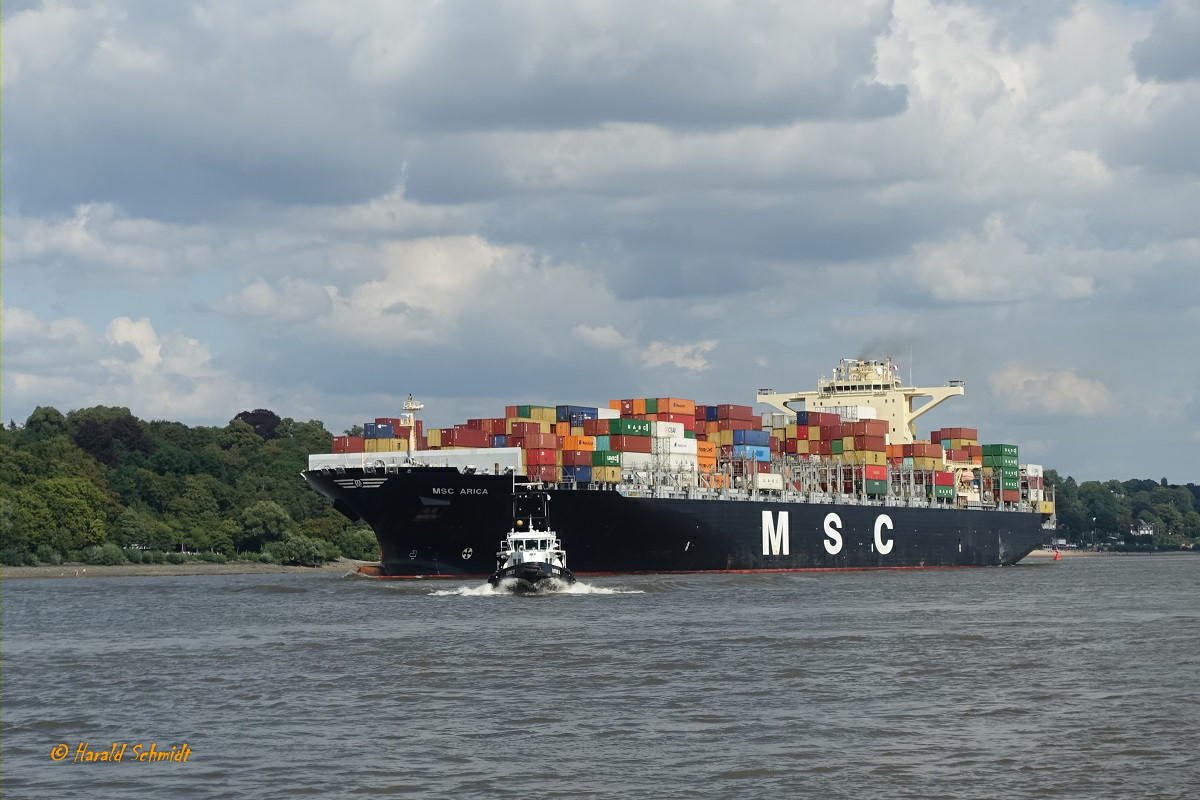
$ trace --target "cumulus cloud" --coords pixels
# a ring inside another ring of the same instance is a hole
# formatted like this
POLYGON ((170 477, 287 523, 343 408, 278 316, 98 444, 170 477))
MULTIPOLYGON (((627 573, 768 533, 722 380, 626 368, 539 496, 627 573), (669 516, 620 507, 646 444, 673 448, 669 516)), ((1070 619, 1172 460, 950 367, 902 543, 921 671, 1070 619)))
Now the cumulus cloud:
POLYGON ((207 346, 177 330, 160 335, 148 319, 114 318, 100 334, 73 317, 45 321, 27 309, 6 308, 4 323, 7 349, 3 376, 5 400, 10 407, 29 409, 40 404, 56 404, 64 411, 96 404, 127 406, 142 418, 186 419, 221 424, 241 410, 261 405, 268 395, 264 390, 215 366, 207 346))
POLYGON ((1156 10, 1153 28, 1147 37, 1135 45, 1132 55, 1138 76, 1145 80, 1152 79, 1164 81, 1184 81, 1200 77, 1200 49, 1195 45, 1200 39, 1200 6, 1191 0, 1164 0, 1156 10))
POLYGON ((1088 417, 1106 414, 1114 408, 1115 401, 1110 391, 1101 381, 1080 376, 1075 370, 1041 371, 1010 362, 990 374, 988 380, 994 397, 1002 406, 1014 411, 1088 417))
POLYGON ((676 344, 658 341, 651 342, 642 352, 642 357, 646 366, 650 368, 667 365, 671 365, 683 369, 699 372, 707 369, 710 365, 705 355, 717 347, 717 340, 704 340, 699 342, 676 344))

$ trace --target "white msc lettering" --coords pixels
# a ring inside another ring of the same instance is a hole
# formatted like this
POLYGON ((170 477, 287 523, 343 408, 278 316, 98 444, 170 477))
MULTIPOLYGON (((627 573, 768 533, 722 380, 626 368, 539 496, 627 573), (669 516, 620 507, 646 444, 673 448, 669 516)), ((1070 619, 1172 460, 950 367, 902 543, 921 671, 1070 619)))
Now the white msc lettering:
POLYGON ((891 552, 894 544, 894 540, 890 538, 885 543, 882 539, 881 530, 885 525, 888 530, 893 530, 893 523, 889 515, 882 514, 877 517, 874 526, 874 542, 876 550, 881 554, 885 555, 891 552))
POLYGON ((776 523, 770 511, 762 510, 762 533, 763 555, 790 555, 790 543, 788 518, 789 512, 783 511, 779 513, 778 523, 776 523))
POLYGON ((832 555, 839 553, 843 546, 843 540, 840 531, 842 525, 842 521, 839 515, 835 512, 831 512, 826 515, 824 522, 824 531, 827 539, 823 540, 823 544, 827 552, 832 555))

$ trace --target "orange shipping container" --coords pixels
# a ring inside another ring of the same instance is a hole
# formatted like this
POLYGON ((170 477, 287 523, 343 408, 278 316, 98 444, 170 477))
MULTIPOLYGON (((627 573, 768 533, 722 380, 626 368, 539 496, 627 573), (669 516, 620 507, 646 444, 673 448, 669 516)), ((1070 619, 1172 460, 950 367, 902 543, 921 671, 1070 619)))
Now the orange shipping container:
POLYGON ((571 435, 570 426, 570 422, 555 422, 555 433, 557 436, 564 437, 571 435))
POLYGON ((563 450, 588 451, 594 451, 596 446, 596 441, 594 437, 588 436, 567 436, 563 442, 563 450))
POLYGON ((716 458, 717 452, 717 443, 708 441, 697 441, 697 456, 701 458, 716 458))
POLYGON ((636 398, 632 400, 632 413, 635 415, 642 415, 646 414, 646 403, 644 398, 636 398))
POLYGON ((695 415, 695 405, 694 401, 677 398, 661 398, 659 401, 658 411, 661 413, 665 412, 691 415, 695 415))

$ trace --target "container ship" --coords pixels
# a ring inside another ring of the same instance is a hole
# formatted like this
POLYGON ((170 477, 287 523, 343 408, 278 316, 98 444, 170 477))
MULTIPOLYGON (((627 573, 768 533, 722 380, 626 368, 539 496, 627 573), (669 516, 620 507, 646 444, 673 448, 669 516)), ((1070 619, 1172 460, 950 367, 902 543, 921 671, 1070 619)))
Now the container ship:
POLYGON ((472 419, 449 428, 425 430, 417 415, 423 406, 409 397, 401 416, 364 423, 362 434, 333 437, 331 453, 312 455, 303 477, 349 519, 366 521, 379 539, 380 563, 361 571, 380 577, 488 577, 495 565, 496 542, 512 529, 554 530, 564 543, 576 575, 726 571, 731 573, 1013 565, 1037 547, 1054 523, 1054 504, 1038 465, 1021 463, 1016 444, 980 444, 977 428, 944 428, 918 440, 916 420, 966 389, 958 380, 941 387, 904 386, 892 361, 845 359, 811 391, 780 393, 760 388, 755 401, 776 409, 761 415, 745 404, 704 405, 674 397, 612 400, 607 406, 508 405, 503 417, 472 419))

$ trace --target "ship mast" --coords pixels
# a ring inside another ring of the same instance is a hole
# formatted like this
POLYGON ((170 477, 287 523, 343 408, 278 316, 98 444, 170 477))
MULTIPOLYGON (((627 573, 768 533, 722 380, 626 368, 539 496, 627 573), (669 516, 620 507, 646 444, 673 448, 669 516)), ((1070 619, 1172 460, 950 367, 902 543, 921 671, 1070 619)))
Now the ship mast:
POLYGON ((959 380, 952 380, 944 387, 925 387, 903 386, 899 376, 899 371, 889 357, 881 361, 875 360, 844 359, 835 367, 833 380, 820 378, 817 390, 779 393, 769 389, 758 390, 757 402, 773 406, 791 414, 799 410, 819 411, 848 406, 868 406, 875 409, 878 419, 888 420, 889 426, 889 443, 894 444, 910 444, 916 439, 916 420, 949 398, 965 395, 965 384, 959 380), (915 400, 929 397, 929 401, 916 408, 915 400), (798 409, 791 404, 802 404, 798 409))
POLYGON ((416 449, 416 432, 415 417, 416 413, 424 408, 423 404, 415 400, 410 392, 407 398, 402 405, 403 413, 401 418, 404 425, 408 427, 409 433, 409 444, 408 451, 411 455, 416 449))

